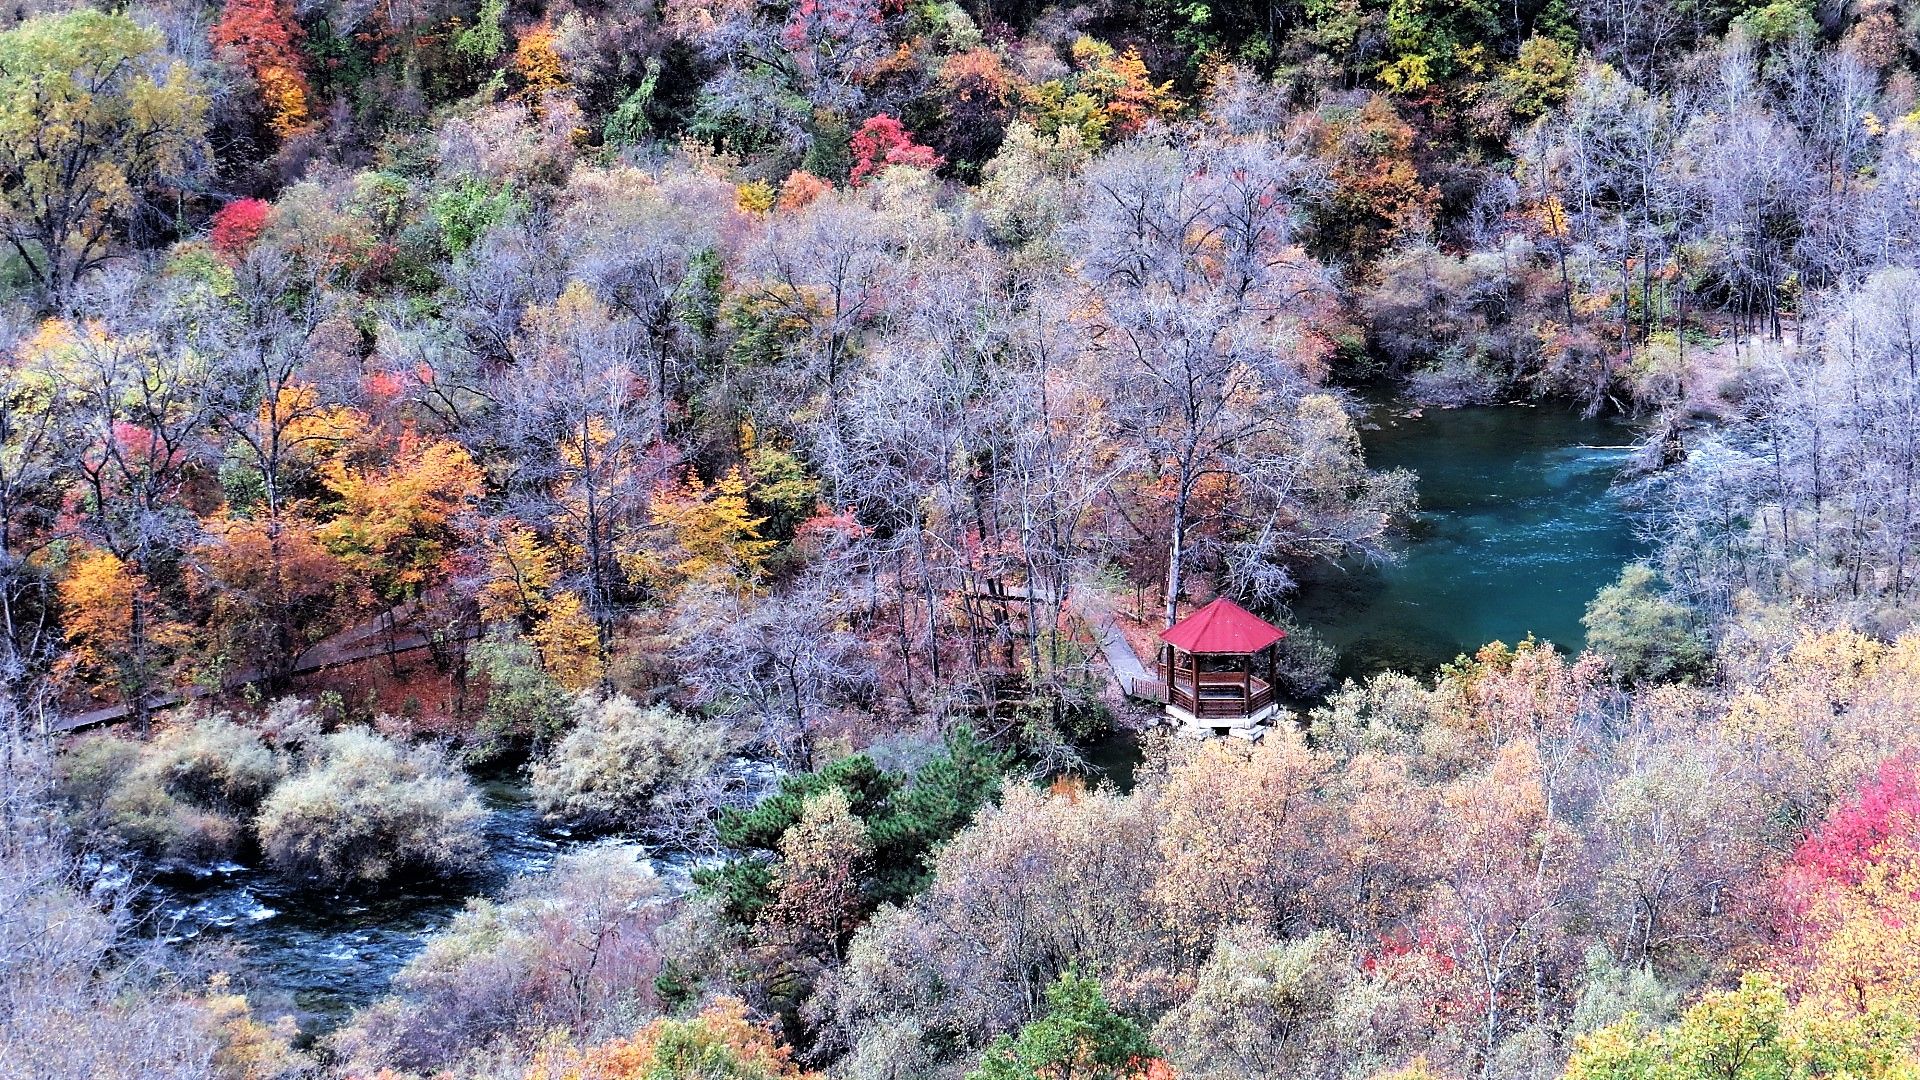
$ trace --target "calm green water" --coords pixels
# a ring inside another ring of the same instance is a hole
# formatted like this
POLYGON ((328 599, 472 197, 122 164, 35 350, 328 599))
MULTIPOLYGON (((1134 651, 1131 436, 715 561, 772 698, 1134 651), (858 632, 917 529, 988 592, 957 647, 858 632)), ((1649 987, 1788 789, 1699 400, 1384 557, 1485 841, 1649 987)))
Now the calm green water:
POLYGON ((1428 409, 1415 419, 1404 404, 1382 403, 1362 422, 1378 428, 1362 432, 1370 467, 1417 471, 1420 506, 1396 564, 1329 569, 1305 583, 1294 605, 1295 615, 1340 651, 1339 678, 1391 669, 1425 673, 1492 640, 1515 642, 1530 633, 1573 651, 1584 643, 1580 618, 1592 596, 1638 554, 1631 515, 1614 485, 1637 434, 1619 419, 1588 419, 1552 406, 1507 406, 1450 410, 1428 409))

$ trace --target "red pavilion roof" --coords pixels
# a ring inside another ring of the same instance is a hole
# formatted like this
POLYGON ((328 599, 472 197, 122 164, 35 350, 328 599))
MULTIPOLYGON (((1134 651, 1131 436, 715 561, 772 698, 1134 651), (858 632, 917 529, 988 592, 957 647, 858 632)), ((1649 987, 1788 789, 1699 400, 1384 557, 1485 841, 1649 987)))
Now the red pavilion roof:
POLYGON ((1252 614, 1230 600, 1222 597, 1193 612, 1160 635, 1163 640, 1188 653, 1213 654, 1249 654, 1258 652, 1286 636, 1283 631, 1252 614))

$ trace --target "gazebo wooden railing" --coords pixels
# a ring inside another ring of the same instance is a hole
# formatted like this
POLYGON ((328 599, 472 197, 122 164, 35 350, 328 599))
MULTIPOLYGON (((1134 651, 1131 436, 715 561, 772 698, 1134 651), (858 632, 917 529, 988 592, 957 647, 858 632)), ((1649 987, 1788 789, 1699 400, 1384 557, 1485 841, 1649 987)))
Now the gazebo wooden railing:
MULTIPOLYGON (((1195 674, 1187 670, 1180 670, 1171 685, 1171 704, 1201 719, 1229 719, 1253 716, 1274 702, 1273 688, 1261 677, 1234 672, 1200 672, 1197 676, 1197 699, 1195 695, 1195 674)), ((1156 664, 1156 683, 1153 699, 1166 701, 1168 684, 1166 665, 1162 662, 1156 664)))

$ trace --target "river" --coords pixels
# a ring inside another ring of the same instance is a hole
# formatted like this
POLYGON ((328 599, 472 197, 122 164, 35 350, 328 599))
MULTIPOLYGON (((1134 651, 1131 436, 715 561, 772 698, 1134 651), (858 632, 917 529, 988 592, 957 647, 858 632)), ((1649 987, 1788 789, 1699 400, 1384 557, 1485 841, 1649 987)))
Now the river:
POLYGON ((420 948, 429 934, 444 927, 470 895, 496 892, 517 875, 545 871, 563 851, 578 843, 563 830, 547 827, 521 788, 504 781, 481 786, 491 814, 486 830, 490 857, 475 875, 459 881, 416 884, 379 893, 302 889, 263 868, 232 863, 164 876, 144 888, 141 903, 160 934, 174 944, 208 945, 231 951, 237 963, 235 978, 265 1010, 293 1011, 307 1031, 333 1028, 356 1008, 384 993, 394 972, 420 948))
MULTIPOLYGON (((263 1015, 293 1014, 307 1035, 328 1032, 387 991, 393 975, 438 931, 445 928, 472 895, 498 896, 516 877, 546 872, 560 856, 590 844, 624 841, 581 837, 543 820, 523 786, 511 781, 495 780, 479 785, 490 815, 486 830, 488 857, 475 874, 446 882, 419 882, 374 893, 358 890, 329 891, 300 888, 260 866, 229 863, 159 878, 141 888, 136 903, 162 937, 179 946, 206 946, 232 955, 234 977, 263 1015)), ((691 858, 669 854, 646 859, 671 887, 690 888, 691 858)), ((778 774, 767 765, 736 761, 743 774, 770 788, 778 774)))
POLYGON ((1639 553, 1632 516, 1616 483, 1638 436, 1632 425, 1615 418, 1588 418, 1552 405, 1420 410, 1383 400, 1362 421, 1362 439, 1371 468, 1414 470, 1418 475, 1419 509, 1393 563, 1333 567, 1307 578, 1293 606, 1294 614, 1338 651, 1337 677, 1356 678, 1387 669, 1424 674, 1490 641, 1517 642, 1529 633, 1573 651, 1585 642, 1580 619, 1593 595, 1639 553))

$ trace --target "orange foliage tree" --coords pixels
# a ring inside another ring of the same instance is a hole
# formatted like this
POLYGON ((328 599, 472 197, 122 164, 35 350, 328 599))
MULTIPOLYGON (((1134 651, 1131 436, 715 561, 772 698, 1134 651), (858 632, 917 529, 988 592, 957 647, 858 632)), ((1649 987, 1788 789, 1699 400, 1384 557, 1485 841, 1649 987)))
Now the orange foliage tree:
POLYGON ((310 90, 304 70, 304 58, 297 47, 305 35, 287 0, 227 0, 221 18, 209 35, 215 49, 242 65, 256 81, 274 133, 285 139, 305 129, 310 119, 310 90))
POLYGON ((341 562, 320 542, 313 523, 304 517, 252 518, 228 514, 204 523, 210 540, 196 552, 200 583, 211 601, 212 627, 221 644, 255 665, 271 685, 284 682, 301 651, 337 628, 339 614, 348 609, 353 590, 341 562))
MULTIPOLYGON (((206 371, 190 349, 166 348, 163 336, 139 329, 119 334, 100 322, 79 326, 52 319, 23 348, 23 354, 43 364, 62 391, 68 424, 63 434, 68 469, 75 482, 69 505, 78 512, 82 536, 117 561, 113 571, 128 578, 112 595, 126 603, 122 642, 114 646, 120 691, 144 731, 152 680, 171 667, 169 595, 152 575, 178 555, 189 517, 179 511, 193 500, 193 454, 204 433, 206 371)), ((92 572, 104 574, 108 564, 98 564, 92 572)))
POLYGON ((530 103, 537 106, 546 94, 566 89, 565 62, 559 53, 556 35, 550 24, 542 23, 523 34, 516 44, 512 65, 522 84, 524 93, 530 103))
POLYGON ((1396 241, 1420 234, 1439 205, 1439 192, 1422 182, 1412 156, 1415 132, 1384 96, 1375 95, 1358 109, 1327 109, 1318 132, 1316 153, 1328 165, 1333 194, 1314 214, 1317 254, 1368 266, 1396 241))

